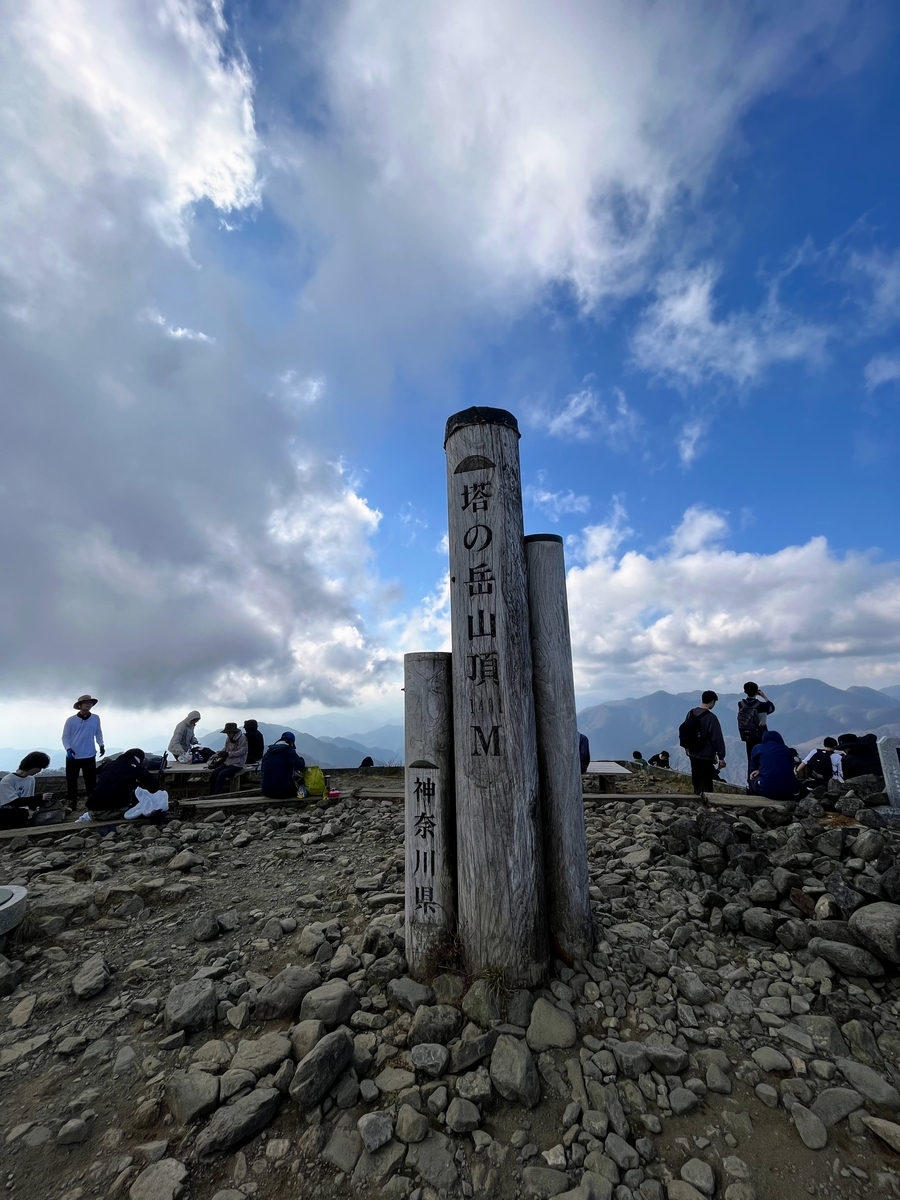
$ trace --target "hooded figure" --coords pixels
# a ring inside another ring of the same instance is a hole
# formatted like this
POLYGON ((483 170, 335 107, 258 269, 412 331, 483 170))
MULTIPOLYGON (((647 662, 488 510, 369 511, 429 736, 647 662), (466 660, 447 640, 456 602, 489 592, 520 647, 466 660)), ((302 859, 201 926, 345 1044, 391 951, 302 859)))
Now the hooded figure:
POLYGON ((139 787, 155 789, 155 780, 144 768, 145 753, 142 749, 132 748, 124 752, 115 759, 106 763, 100 768, 96 785, 88 800, 88 809, 92 812, 96 811, 125 810, 134 804, 134 788, 139 787))
POLYGON ((184 760, 190 756, 192 746, 199 744, 194 732, 194 728, 200 719, 200 713, 196 710, 191 710, 185 719, 178 723, 173 734, 167 749, 169 753, 179 760, 184 760))
POLYGON ((248 751, 247 756, 247 763, 259 763, 263 757, 265 750, 265 744, 263 736, 258 729, 258 722, 254 719, 246 719, 243 725, 247 740, 248 751))
POLYGON ((794 752, 786 746, 780 733, 768 729, 763 735, 760 743, 753 747, 749 766, 751 777, 748 785, 749 791, 753 794, 776 800, 794 799, 806 793, 794 772, 794 752))
POLYGON ((871 733, 860 736, 853 734, 841 734, 838 739, 838 749, 843 755, 843 778, 847 780, 869 774, 883 777, 883 771, 878 750, 876 734, 871 733))
POLYGON ((281 739, 268 748, 263 756, 261 766, 261 788, 264 796, 273 799, 289 799, 298 795, 298 783, 294 780, 295 773, 302 773, 305 769, 305 760, 296 753, 294 735, 285 733, 281 739))

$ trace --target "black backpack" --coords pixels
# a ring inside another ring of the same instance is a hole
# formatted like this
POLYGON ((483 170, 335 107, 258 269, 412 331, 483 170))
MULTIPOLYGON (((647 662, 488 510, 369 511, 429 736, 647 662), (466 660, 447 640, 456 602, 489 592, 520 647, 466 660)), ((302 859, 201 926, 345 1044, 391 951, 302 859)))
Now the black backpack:
POLYGON ((806 764, 807 776, 814 776, 827 782, 833 778, 834 771, 831 759, 832 751, 819 747, 806 764))
POLYGON ((757 705, 754 699, 741 699, 738 704, 737 725, 742 740, 756 739, 761 727, 757 705))
POLYGON ((705 741, 705 736, 701 718, 692 708, 688 713, 685 719, 679 727, 678 732, 679 745, 684 749, 689 756, 701 749, 705 741))

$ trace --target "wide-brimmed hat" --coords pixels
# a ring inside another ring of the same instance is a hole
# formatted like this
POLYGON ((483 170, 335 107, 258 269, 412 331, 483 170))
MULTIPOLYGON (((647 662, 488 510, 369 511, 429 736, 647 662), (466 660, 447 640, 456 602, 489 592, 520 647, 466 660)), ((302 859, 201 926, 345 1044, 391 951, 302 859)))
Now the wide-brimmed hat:
POLYGON ((234 722, 227 722, 221 732, 224 733, 230 733, 238 731, 238 725, 234 722))
POLYGON ((98 702, 97 698, 92 697, 90 694, 82 694, 76 701, 72 707, 76 709, 83 703, 87 702, 94 706, 98 702))

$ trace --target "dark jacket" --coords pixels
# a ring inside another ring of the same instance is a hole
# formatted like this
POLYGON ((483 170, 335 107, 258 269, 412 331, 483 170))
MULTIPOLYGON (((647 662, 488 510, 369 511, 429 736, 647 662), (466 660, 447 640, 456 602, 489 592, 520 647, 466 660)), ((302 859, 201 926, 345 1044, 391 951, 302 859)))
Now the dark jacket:
POLYGON ((753 748, 750 759, 750 772, 758 771, 760 775, 750 780, 749 786, 752 793, 776 800, 793 798, 806 792, 794 773, 794 752, 786 746, 780 733, 768 729, 763 735, 762 741, 753 748))
POLYGON ((699 706, 690 711, 699 718, 703 735, 703 740, 699 748, 691 753, 689 757, 704 760, 726 759, 726 747, 719 720, 711 710, 699 706))
POLYGON ((261 787, 264 795, 271 798, 285 798, 292 794, 296 796, 297 786, 294 780, 294 772, 305 770, 305 760, 298 755, 294 746, 280 740, 268 748, 262 758, 261 767, 261 787))
POLYGON ((579 733, 579 753, 581 773, 586 774, 590 761, 590 746, 589 741, 586 735, 579 733))
POLYGON ((134 748, 124 752, 115 759, 103 764, 99 770, 96 785, 88 800, 88 810, 107 810, 132 807, 133 802, 133 792, 136 787, 155 787, 155 780, 144 768, 144 751, 134 748))
POLYGON ((258 722, 253 719, 247 719, 243 727, 246 735, 248 751, 246 762, 251 763, 261 762, 265 751, 265 744, 263 734, 258 731, 258 722))
POLYGON ((741 738, 745 741, 760 741, 766 730, 766 722, 767 716, 775 712, 775 706, 773 702, 754 697, 745 697, 738 702, 738 727, 741 738), (746 732, 741 729, 742 721, 742 715, 746 713, 748 723, 753 719, 749 716, 755 711, 758 723, 755 731, 746 732))
POLYGON ((843 755, 842 771, 845 781, 862 775, 871 774, 882 777, 883 771, 878 750, 876 735, 871 733, 860 736, 852 735, 840 735, 838 739, 839 748, 843 755))

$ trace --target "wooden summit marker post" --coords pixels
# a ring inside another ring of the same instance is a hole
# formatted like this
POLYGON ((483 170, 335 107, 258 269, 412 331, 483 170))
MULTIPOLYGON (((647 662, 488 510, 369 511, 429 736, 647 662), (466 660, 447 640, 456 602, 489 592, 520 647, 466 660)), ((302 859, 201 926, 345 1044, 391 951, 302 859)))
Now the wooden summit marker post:
POLYGON ((585 959, 593 948, 588 864, 566 586, 563 539, 557 535, 539 534, 525 537, 538 760, 540 772, 549 928, 554 952, 567 963, 585 959))
POLYGON ((440 949, 455 931, 455 826, 451 655, 447 653, 411 653, 404 656, 405 692, 405 762, 406 954, 410 975, 421 980, 430 979, 435 972, 440 949))
POLYGON ((545 977, 548 963, 538 774, 517 425, 514 415, 495 408, 470 408, 449 418, 446 429, 453 664, 454 753, 456 768, 458 931, 469 971, 501 971, 507 984, 533 987, 545 977))

